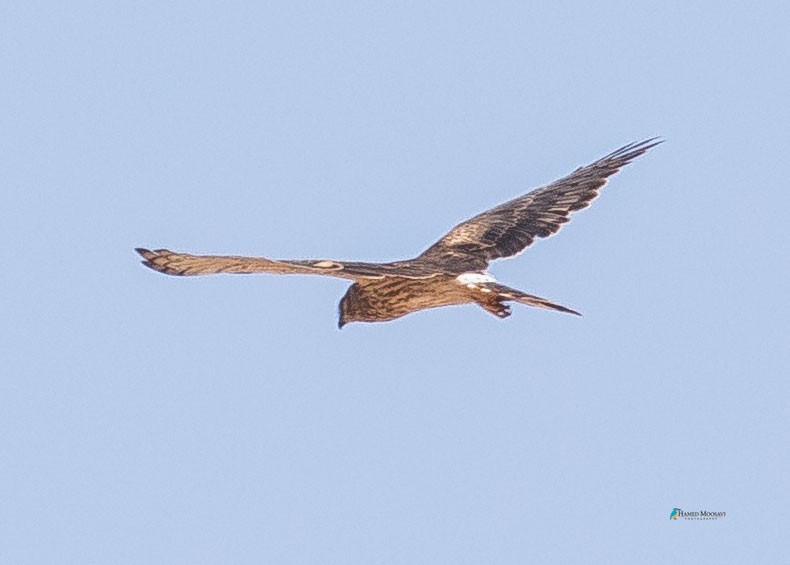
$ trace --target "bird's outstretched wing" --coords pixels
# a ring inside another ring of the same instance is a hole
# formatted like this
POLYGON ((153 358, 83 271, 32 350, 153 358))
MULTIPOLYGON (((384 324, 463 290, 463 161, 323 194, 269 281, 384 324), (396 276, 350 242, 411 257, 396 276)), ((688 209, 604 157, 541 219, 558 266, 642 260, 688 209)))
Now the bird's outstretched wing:
POLYGON ((430 278, 438 274, 420 266, 416 267, 398 263, 381 264, 330 260, 275 260, 257 257, 200 255, 177 253, 166 249, 150 250, 137 247, 136 251, 145 259, 141 262, 149 268, 168 275, 185 276, 203 275, 227 273, 232 274, 250 274, 261 273, 284 274, 305 274, 331 276, 358 281, 369 280, 377 280, 392 275, 415 279, 430 278))
POLYGON ((564 223, 568 222, 571 213, 584 208, 597 196, 609 177, 651 148, 663 142, 656 137, 627 145, 589 165, 580 167, 568 176, 480 214, 456 226, 421 255, 418 260, 443 263, 455 270, 484 270, 490 261, 515 255, 531 244, 536 237, 547 237, 557 232, 564 223))
POLYGON ((283 274, 310 274, 317 273, 331 275, 344 269, 340 263, 333 261, 317 261, 312 263, 305 261, 283 261, 249 257, 231 256, 197 255, 178 253, 165 249, 150 250, 142 248, 135 249, 144 259, 143 264, 152 269, 165 274, 180 276, 188 276, 227 273, 236 274, 268 273, 283 274))

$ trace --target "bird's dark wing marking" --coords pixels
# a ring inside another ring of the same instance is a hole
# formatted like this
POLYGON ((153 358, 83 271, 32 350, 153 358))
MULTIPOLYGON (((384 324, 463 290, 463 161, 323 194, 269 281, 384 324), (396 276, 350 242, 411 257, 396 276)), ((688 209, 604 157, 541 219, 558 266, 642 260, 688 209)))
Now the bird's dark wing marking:
POLYGON ((484 269, 490 261, 515 255, 531 244, 536 237, 547 237, 557 232, 563 224, 567 222, 571 213, 584 208, 597 196, 609 177, 662 141, 655 137, 647 140, 626 145, 590 165, 580 167, 568 176, 480 214, 456 226, 421 255, 417 260, 458 266, 457 270, 475 270, 484 269))

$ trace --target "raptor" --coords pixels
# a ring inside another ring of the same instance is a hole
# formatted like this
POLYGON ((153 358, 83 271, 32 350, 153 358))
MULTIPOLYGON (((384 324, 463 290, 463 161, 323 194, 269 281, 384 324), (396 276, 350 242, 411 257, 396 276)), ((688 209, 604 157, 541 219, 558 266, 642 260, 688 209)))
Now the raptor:
POLYGON ((662 141, 656 137, 624 146, 589 165, 582 166, 563 178, 477 215, 457 225, 415 259, 384 263, 351 262, 327 259, 313 260, 276 260, 255 257, 200 255, 173 252, 166 249, 152 250, 137 248, 145 266, 168 275, 188 276, 224 273, 241 274, 267 273, 280 274, 305 274, 338 277, 353 281, 339 305, 339 328, 350 322, 380 322, 393 320, 410 313, 430 308, 471 303, 500 318, 507 318, 511 313, 508 301, 578 315, 576 311, 543 298, 499 284, 486 270, 491 261, 516 255, 532 244, 535 238, 545 238, 555 233, 569 220, 572 213, 587 207, 612 175, 662 141))

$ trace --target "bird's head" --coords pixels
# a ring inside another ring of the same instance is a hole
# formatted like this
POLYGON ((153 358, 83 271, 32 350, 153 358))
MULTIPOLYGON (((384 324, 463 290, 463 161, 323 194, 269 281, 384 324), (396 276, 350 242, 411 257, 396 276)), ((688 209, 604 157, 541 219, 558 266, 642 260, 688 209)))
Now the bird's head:
POLYGON ((347 323, 364 320, 361 316, 363 312, 360 302, 362 292, 357 289, 357 285, 353 284, 348 290, 341 300, 338 307, 338 328, 342 329, 347 323))
POLYGON ((356 283, 350 286, 348 290, 339 303, 339 311, 338 328, 342 329, 345 324, 352 322, 378 322, 391 320, 402 315, 385 312, 371 304, 370 295, 365 291, 363 287, 356 283))

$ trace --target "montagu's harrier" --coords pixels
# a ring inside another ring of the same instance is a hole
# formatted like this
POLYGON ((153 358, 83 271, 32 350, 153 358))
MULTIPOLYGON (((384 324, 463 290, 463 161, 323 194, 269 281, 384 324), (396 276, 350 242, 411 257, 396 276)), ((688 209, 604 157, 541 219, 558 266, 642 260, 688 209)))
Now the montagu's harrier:
POLYGON ((579 315, 576 311, 545 299, 498 284, 485 270, 491 261, 516 255, 532 243, 536 237, 547 237, 557 232, 573 212, 587 207, 612 175, 662 141, 653 138, 625 146, 591 164, 577 169, 568 176, 480 214, 456 226, 415 259, 386 263, 349 262, 332 260, 275 260, 234 256, 200 256, 173 252, 166 249, 150 250, 140 248, 136 250, 144 259, 144 266, 169 275, 200 275, 220 273, 247 274, 255 273, 306 274, 340 277, 354 281, 339 304, 339 328, 349 322, 375 322, 388 321, 424 309, 473 302, 499 318, 510 316, 510 309, 506 302, 514 302, 579 315))

